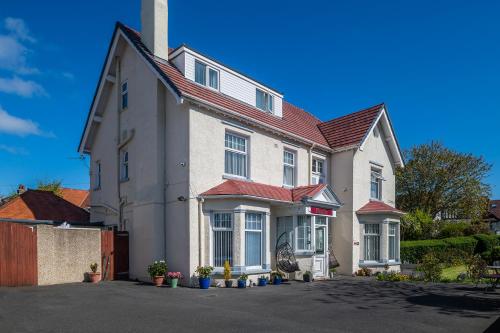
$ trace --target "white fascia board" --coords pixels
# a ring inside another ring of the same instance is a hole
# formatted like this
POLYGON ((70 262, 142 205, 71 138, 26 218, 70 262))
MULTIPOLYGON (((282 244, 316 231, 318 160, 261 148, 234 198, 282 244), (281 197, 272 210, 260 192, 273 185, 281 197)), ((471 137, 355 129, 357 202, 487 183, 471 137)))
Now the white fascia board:
POLYGON ((269 198, 266 198, 249 195, 200 195, 201 198, 206 199, 246 199, 262 201, 271 202, 290 204, 293 204, 293 202, 289 201, 278 200, 269 198))

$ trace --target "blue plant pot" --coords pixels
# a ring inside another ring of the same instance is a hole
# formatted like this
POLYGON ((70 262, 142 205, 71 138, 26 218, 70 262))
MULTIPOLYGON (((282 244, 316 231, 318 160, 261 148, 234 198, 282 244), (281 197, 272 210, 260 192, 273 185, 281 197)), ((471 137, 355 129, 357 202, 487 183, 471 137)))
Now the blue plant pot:
POLYGON ((205 278, 201 278, 200 276, 199 281, 199 285, 200 289, 209 289, 210 285, 211 279, 210 277, 205 278))
POLYGON ((280 277, 275 277, 273 280, 273 285, 280 285, 282 282, 282 278, 280 277))
POLYGON ((258 278, 258 286, 261 286, 262 287, 267 285, 267 279, 264 279, 258 278))
POLYGON ((247 281, 245 280, 238 280, 238 288, 246 288, 246 285, 247 281))

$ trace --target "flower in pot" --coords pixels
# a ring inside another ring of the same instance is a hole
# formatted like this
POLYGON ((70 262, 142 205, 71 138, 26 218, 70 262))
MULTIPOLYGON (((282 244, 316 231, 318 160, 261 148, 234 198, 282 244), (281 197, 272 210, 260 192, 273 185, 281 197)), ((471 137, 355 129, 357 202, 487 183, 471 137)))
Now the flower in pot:
POLYGON ((277 271, 273 271, 271 274, 271 280, 274 286, 275 285, 280 285, 282 283, 283 275, 281 272, 277 271))
POLYGON ((212 272, 214 268, 211 266, 198 266, 196 270, 196 272, 198 275, 199 285, 200 289, 209 289, 210 285, 210 277, 212 272))
POLYGON ((98 264, 94 262, 90 266, 91 272, 89 273, 90 279, 92 283, 97 283, 101 280, 101 276, 100 272, 97 272, 98 266, 98 264))
POLYGON ((238 279, 238 288, 246 288, 248 277, 248 275, 243 273, 238 279))
POLYGON ((171 288, 177 288, 177 286, 179 279, 182 279, 182 274, 179 272, 168 272, 167 276, 170 281, 170 284, 171 288))
POLYGON ((336 268, 330 268, 329 271, 329 276, 332 280, 333 278, 336 273, 336 268))
POLYGON ((265 276, 263 275, 258 278, 258 286, 266 286, 268 281, 268 278, 265 276))
POLYGON ((228 288, 232 288, 233 282, 231 279, 231 269, 230 264, 228 260, 226 260, 224 264, 224 273, 225 287, 228 288))
POLYGON ((159 287, 163 284, 165 276, 165 274, 167 271, 167 265, 165 261, 163 260, 159 260, 161 261, 155 261, 150 265, 148 267, 148 272, 153 281, 154 285, 158 287, 159 287))
POLYGON ((306 282, 311 282, 312 277, 312 273, 310 271, 306 271, 303 275, 303 281, 306 282))

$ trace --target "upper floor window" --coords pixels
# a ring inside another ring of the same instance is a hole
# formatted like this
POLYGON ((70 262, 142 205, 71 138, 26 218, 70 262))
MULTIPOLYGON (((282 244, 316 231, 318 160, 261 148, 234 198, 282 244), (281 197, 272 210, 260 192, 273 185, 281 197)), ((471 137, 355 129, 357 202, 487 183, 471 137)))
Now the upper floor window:
POLYGON ((231 175, 243 177, 247 177, 247 151, 248 147, 247 140, 245 137, 240 136, 230 133, 225 133, 225 173, 231 175))
POLYGON ((128 108, 128 82, 126 81, 122 83, 121 88, 121 109, 123 110, 128 108))
POLYGON ((273 112, 274 108, 274 100, 273 96, 259 89, 256 89, 256 107, 262 110, 269 112, 273 112))
POLYGON ((96 189, 96 190, 101 188, 101 162, 99 161, 98 160, 95 164, 95 178, 94 183, 95 181, 94 189, 96 189))
POLYGON ((383 178, 380 169, 376 169, 372 168, 371 173, 370 197, 373 199, 382 200, 382 182, 383 178))
POLYGON ((219 86, 219 72, 203 63, 195 60, 195 82, 208 87, 218 90, 219 86), (208 81, 207 79, 208 76, 208 81))
POLYGON ((124 150, 121 151, 120 162, 120 179, 123 181, 125 181, 129 179, 129 155, 128 151, 124 150))
POLYGON ((295 186, 295 166, 296 156, 294 152, 288 150, 284 150, 283 161, 284 168, 283 179, 283 185, 292 187, 295 186))
POLYGON ((313 157, 312 164, 312 184, 321 184, 325 183, 325 161, 320 159, 314 158, 313 157))

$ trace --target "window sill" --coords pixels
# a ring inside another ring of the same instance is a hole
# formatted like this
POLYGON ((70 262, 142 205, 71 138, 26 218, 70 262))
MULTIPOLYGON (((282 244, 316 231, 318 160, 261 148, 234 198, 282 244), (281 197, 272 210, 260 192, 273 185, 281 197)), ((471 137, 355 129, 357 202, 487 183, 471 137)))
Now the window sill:
POLYGON ((241 176, 227 174, 223 174, 222 177, 222 179, 242 180, 243 181, 253 182, 254 181, 249 178, 241 176))
POLYGON ((311 256, 315 254, 315 251, 309 250, 297 250, 299 251, 294 251, 294 254, 297 256, 311 256))
POLYGON ((129 181, 131 179, 129 178, 123 178, 125 179, 120 179, 120 183, 125 183, 129 181))

